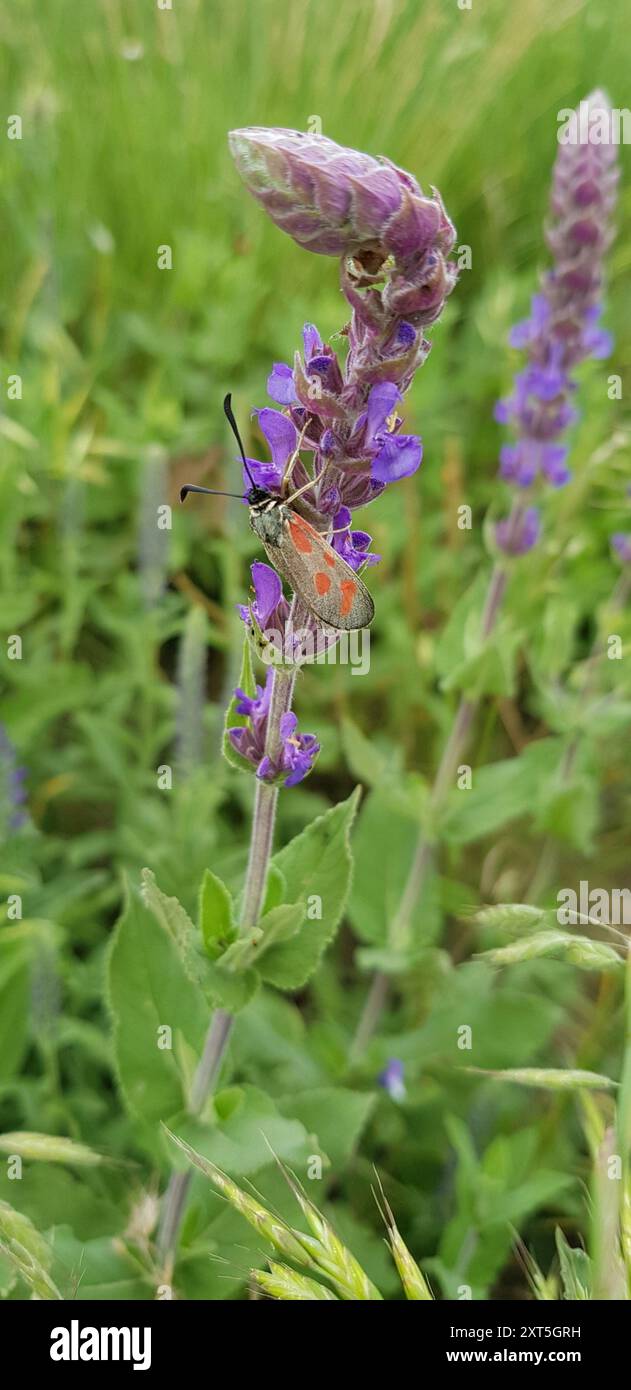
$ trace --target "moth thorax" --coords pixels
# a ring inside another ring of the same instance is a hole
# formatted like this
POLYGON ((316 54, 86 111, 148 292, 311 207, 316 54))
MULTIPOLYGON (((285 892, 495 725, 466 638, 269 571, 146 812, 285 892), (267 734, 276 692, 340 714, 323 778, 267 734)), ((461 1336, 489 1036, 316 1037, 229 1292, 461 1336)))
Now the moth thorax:
POLYGON ((282 505, 275 501, 264 508, 251 508, 250 519, 251 527, 264 543, 278 546, 282 538, 284 522, 282 505))

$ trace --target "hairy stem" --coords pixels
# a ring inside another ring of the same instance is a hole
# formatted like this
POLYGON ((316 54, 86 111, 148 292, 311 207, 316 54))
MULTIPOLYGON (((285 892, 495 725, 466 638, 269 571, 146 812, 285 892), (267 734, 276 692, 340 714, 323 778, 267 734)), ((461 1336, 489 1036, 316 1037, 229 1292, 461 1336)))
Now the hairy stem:
MULTIPOLYGON (((267 873, 272 850, 278 788, 257 780, 255 793, 249 855, 240 916, 241 931, 246 930, 257 924, 263 906, 267 873)), ((196 1116, 201 1114, 218 1078, 234 1022, 234 1016, 219 1007, 213 1013, 200 1060, 193 1078, 188 1105, 189 1113, 196 1116)), ((158 1243, 162 1282, 171 1283, 181 1225, 192 1174, 188 1172, 172 1174, 163 1201, 158 1243)), ((280 723, 282 717, 291 707, 295 678, 294 674, 276 670, 274 674, 266 739, 266 753, 271 759, 277 756, 281 746, 280 723)))

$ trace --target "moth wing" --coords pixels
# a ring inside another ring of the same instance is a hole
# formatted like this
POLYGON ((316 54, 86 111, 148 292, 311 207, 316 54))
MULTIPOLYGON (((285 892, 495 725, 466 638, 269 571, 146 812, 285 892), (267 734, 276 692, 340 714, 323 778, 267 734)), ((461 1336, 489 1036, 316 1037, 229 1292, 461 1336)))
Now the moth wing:
POLYGON ((287 517, 278 546, 263 542, 269 558, 310 610, 322 623, 339 630, 354 630, 369 626, 374 616, 374 602, 364 582, 332 547, 327 539, 298 514, 287 509, 287 517))

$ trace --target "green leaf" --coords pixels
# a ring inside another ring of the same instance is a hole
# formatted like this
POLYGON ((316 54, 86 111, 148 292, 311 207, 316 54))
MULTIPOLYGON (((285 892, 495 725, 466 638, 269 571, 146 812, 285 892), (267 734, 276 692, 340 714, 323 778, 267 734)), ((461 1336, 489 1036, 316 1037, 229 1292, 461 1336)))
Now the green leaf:
POLYGON ((260 980, 258 972, 252 968, 242 968, 238 970, 227 970, 222 960, 218 962, 207 962, 205 993, 219 1006, 231 1013, 238 1013, 253 998, 259 986, 260 980))
POLYGON ((470 588, 456 604, 437 645, 436 661, 442 689, 466 691, 467 697, 475 701, 486 693, 509 697, 514 691, 516 655, 521 634, 513 628, 508 618, 501 619, 487 639, 482 635, 482 624, 489 583, 488 576, 481 571, 470 588))
MULTIPOLYGON (((201 989, 208 1003, 226 1008, 231 1012, 237 1012, 247 1003, 256 991, 259 981, 257 974, 242 965, 240 976, 227 968, 230 956, 239 942, 227 947, 222 956, 212 961, 198 948, 202 937, 177 899, 166 897, 157 886, 154 875, 147 869, 142 874, 144 900, 175 945, 183 967, 189 979, 201 989)), ((221 889, 227 892, 220 880, 211 875, 219 889, 218 894, 211 883, 208 894, 213 894, 221 914, 225 914, 226 901, 222 900, 221 889)), ((225 923, 225 915, 220 920, 225 923)))
POLYGON ((538 829, 568 843, 586 854, 592 849, 599 818, 600 802, 600 787, 596 777, 585 770, 582 774, 574 775, 569 783, 560 786, 554 780, 544 789, 537 808, 536 823, 538 829))
MULTIPOLYGON (((252 774, 256 771, 251 764, 236 751, 228 736, 228 729, 245 727, 248 723, 248 717, 237 712, 237 698, 234 694, 226 712, 222 748, 224 756, 231 766, 239 770, 243 770, 252 774)), ((245 635, 243 645, 242 666, 238 686, 248 697, 253 697, 255 693, 255 684, 252 666, 250 645, 245 635)))
POLYGON ((184 969, 194 983, 202 984, 206 963, 197 947, 199 938, 193 923, 177 898, 165 895, 158 886, 153 872, 145 867, 141 874, 141 897, 146 906, 175 945, 184 969))
POLYGON ((441 688, 446 691, 456 689, 467 693, 468 698, 476 700, 485 695, 508 697, 514 695, 516 660, 517 652, 522 635, 503 622, 486 641, 481 640, 473 648, 471 655, 452 670, 442 681, 441 688))
POLYGON ((103 1160, 102 1156, 80 1142, 63 1137, 24 1131, 16 1131, 0 1134, 0 1152, 20 1155, 23 1159, 57 1163, 65 1163, 76 1166, 89 1167, 99 1165, 103 1160))
POLYGON ((55 1229, 53 1271, 66 1299, 81 1301, 106 1301, 147 1300, 155 1297, 155 1285, 149 1273, 140 1269, 136 1250, 128 1253, 124 1238, 113 1239, 111 1235, 82 1241, 65 1224, 55 1229))
POLYGON ((343 719, 341 728, 343 752, 354 776, 370 787, 381 784, 386 778, 392 775, 392 762, 397 750, 391 749, 388 756, 380 749, 374 738, 368 738, 349 717, 343 719))
POLYGON ((116 1066, 124 1098, 131 1112, 151 1125, 180 1111, 186 1103, 186 1079, 177 1061, 179 1037, 196 1057, 200 1057, 208 1022, 208 1006, 201 991, 186 972, 179 950, 168 930, 164 929, 136 895, 128 891, 126 905, 117 927, 109 962, 109 1004, 113 1019, 116 1066), (173 1047, 158 1046, 164 1027, 171 1029, 173 1047))
POLYGON ((236 937, 236 929, 234 923, 232 898, 225 884, 208 869, 206 869, 200 891, 199 917, 201 934, 206 953, 213 960, 217 960, 236 937))
POLYGON ((222 1092, 215 1097, 214 1104, 217 1121, 214 1125, 185 1115, 173 1121, 178 1136, 185 1140, 201 1155, 232 1175, 252 1174, 273 1162, 275 1156, 291 1163, 308 1152, 306 1130, 299 1120, 285 1117, 271 1098, 251 1085, 240 1088, 230 1088, 230 1102, 225 1118, 221 1117, 222 1103, 222 1092))
POLYGON ((29 1219, 5 1202, 0 1202, 0 1252, 37 1297, 44 1300, 60 1300, 62 1296, 48 1272, 52 1261, 52 1249, 29 1219))
POLYGON ((543 784, 558 761, 560 745, 558 740, 550 738, 536 741, 525 748, 519 757, 501 761, 472 771, 472 789, 455 789, 451 792, 440 826, 441 837, 451 844, 466 844, 486 837, 511 821, 532 812, 543 784))
POLYGON ((283 1114, 300 1120, 307 1131, 310 1141, 312 1136, 333 1165, 340 1166, 347 1161, 356 1145, 376 1103, 376 1094, 332 1087, 318 1087, 278 1100, 279 1108, 283 1114))
POLYGON ((263 979, 279 988, 292 990, 302 987, 313 973, 326 947, 333 938, 343 913, 351 881, 352 863, 350 848, 350 831, 356 812, 360 792, 357 788, 346 801, 340 803, 319 817, 275 856, 273 862, 285 877, 287 898, 306 912, 306 920, 298 935, 271 947, 261 959, 260 970, 263 979), (314 909, 318 908, 317 897, 320 901, 321 917, 309 917, 309 900, 314 899, 314 909))
POLYGON ((269 866, 267 875, 265 897, 263 908, 263 915, 265 915, 274 908, 285 902, 286 898, 286 882, 284 876, 276 865, 272 862, 269 866))
MULTIPOLYGON (((128 1175, 122 1165, 109 1167, 107 1189, 100 1185, 101 1191, 96 1193, 91 1171, 81 1166, 32 1162, 24 1165, 19 1185, 20 1209, 40 1230, 48 1231, 53 1226, 57 1227, 70 1219, 76 1236, 83 1240, 113 1232, 121 1227, 121 1212, 116 1203, 116 1198, 121 1196, 128 1183, 128 1175)), ((7 1164, 0 1163, 0 1199, 10 1202, 16 1192, 16 1181, 8 1177, 7 1164)))
POLYGON ((253 965, 259 966, 261 959, 273 946, 293 939, 299 931, 305 917, 305 906, 299 904, 280 904, 273 908, 262 917, 257 927, 248 929, 228 950, 222 960, 222 964, 226 970, 239 971, 253 965))
POLYGON ((548 597, 541 616, 541 622, 535 630, 534 639, 530 645, 530 659, 534 670, 541 679, 556 680, 571 662, 574 646, 576 629, 579 618, 579 609, 575 601, 562 595, 548 597))
MULTIPOLYGON (((409 810, 403 810, 398 800, 393 800, 388 788, 375 788, 364 799, 353 838, 353 854, 355 870, 349 906, 349 915, 355 932, 362 942, 380 948, 387 946, 390 930, 400 905, 403 889, 420 832, 420 818, 409 810)), ((411 939, 414 946, 426 945, 434 940, 440 927, 441 915, 438 878, 431 869, 426 876, 422 897, 413 914, 411 939)))

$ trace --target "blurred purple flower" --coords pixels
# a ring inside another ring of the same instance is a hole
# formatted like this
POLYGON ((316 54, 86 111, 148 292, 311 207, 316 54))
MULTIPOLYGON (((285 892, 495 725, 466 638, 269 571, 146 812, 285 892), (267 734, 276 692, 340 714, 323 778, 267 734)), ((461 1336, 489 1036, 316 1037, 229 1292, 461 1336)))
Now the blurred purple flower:
POLYGON ((390 1058, 378 1078, 378 1082, 387 1092, 394 1101, 401 1102, 406 1098, 406 1089, 404 1079, 404 1064, 399 1058, 390 1058))
MULTIPOLYGON (((498 422, 514 426, 517 442, 502 447, 500 458, 500 475, 520 488, 528 488, 541 476, 555 487, 563 486, 571 476, 566 464, 568 449, 558 440, 577 416, 572 400, 576 387, 571 374, 574 367, 586 357, 602 358, 611 350, 611 336, 599 327, 603 278, 603 258, 612 238, 611 216, 615 202, 618 169, 614 143, 560 144, 553 177, 550 224, 546 238, 554 259, 553 267, 544 275, 541 290, 532 297, 530 316, 511 330, 510 343, 528 354, 528 365, 516 376, 512 396, 499 402, 494 413, 498 422)), ((586 101, 589 125, 609 106, 603 93, 595 92, 586 101)))
POLYGON ((0 824, 9 832, 22 828, 27 823, 27 817, 22 808, 27 799, 25 780, 27 776, 27 769, 17 765, 15 749, 4 728, 0 723, 0 824))
POLYGON ((631 534, 618 532, 613 534, 611 538, 611 544, 614 551, 622 562, 626 565, 631 565, 631 534))
POLYGON ((516 510, 512 516, 497 523, 495 530, 496 543, 505 553, 513 555, 522 555, 528 552, 537 543, 540 533, 540 521, 538 509, 533 507, 522 510, 516 510))
MULTIPOLYGON (((541 291, 532 297, 530 317, 517 324, 510 333, 510 345, 526 352, 529 362, 515 377, 512 395, 496 403, 495 420, 513 428, 517 438, 500 449, 500 477, 520 489, 529 489, 540 479, 557 489, 569 482, 568 447, 561 438, 578 416, 572 401, 577 387, 571 373, 585 357, 603 358, 611 350, 611 336, 599 327, 604 254, 612 239, 611 216, 615 203, 618 170, 614 143, 559 144, 551 196, 551 222, 546 237, 554 258, 553 267, 544 275, 541 291)), ((540 521, 534 508, 523 510, 516 502, 509 518, 496 524, 496 542, 507 552, 521 555, 537 542, 540 521)), ((609 110, 605 95, 596 91, 587 100, 588 133, 593 121, 601 122, 602 110, 609 110)))

